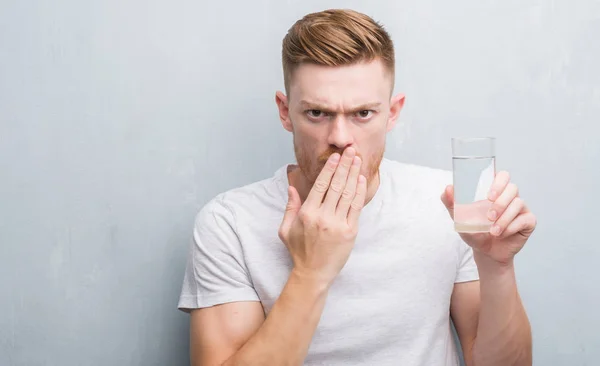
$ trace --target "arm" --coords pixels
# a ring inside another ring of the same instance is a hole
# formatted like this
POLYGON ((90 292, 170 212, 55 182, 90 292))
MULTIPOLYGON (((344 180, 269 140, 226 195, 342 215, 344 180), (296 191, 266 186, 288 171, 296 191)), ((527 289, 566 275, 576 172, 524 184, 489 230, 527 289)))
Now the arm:
POLYGON ((475 366, 484 365, 532 365, 532 341, 529 321, 517 290, 514 268, 513 263, 506 265, 500 265, 483 256, 479 256, 475 252, 475 259, 479 267, 480 277, 481 305, 477 330, 477 336, 473 348, 473 358, 475 366))
POLYGON ((298 365, 302 364, 324 307, 327 289, 292 272, 280 296, 265 321, 262 306, 257 302, 248 302, 230 303, 193 311, 191 318, 191 354, 193 366, 232 365, 298 365))
POLYGON ((264 320, 264 315, 261 303, 254 301, 240 301, 192 310, 190 314, 190 357, 192 366, 206 366, 221 365, 243 345, 260 327, 264 320))
MULTIPOLYGON (((517 186, 511 182, 507 172, 501 172, 496 176, 488 196, 491 206, 487 216, 492 226, 489 233, 461 234, 462 239, 473 248, 473 256, 478 268, 480 281, 479 286, 464 284, 455 285, 451 308, 459 336, 471 366, 523 366, 532 364, 532 344, 530 324, 517 290, 514 267, 514 256, 521 250, 536 227, 536 218, 519 196, 517 186)), ((454 199, 453 186, 448 186, 441 198, 451 215, 453 217, 454 199)))
POLYGON ((532 342, 530 325, 525 311, 518 294, 513 266, 497 268, 485 265, 486 258, 479 258, 476 254, 475 258, 479 267, 480 281, 475 281, 455 284, 451 302, 451 313, 461 344, 466 366, 485 366, 500 365, 505 366, 532 365, 532 342))
POLYGON ((464 359, 466 366, 474 366, 472 356, 473 348, 477 334, 480 304, 480 282, 477 280, 468 282, 456 283, 454 286, 451 298, 450 310, 450 314, 456 330, 460 343, 464 359))

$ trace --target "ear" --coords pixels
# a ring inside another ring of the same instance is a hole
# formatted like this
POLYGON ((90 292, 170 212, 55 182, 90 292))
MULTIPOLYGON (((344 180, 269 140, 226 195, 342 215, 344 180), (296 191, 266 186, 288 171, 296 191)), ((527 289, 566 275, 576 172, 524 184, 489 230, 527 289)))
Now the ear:
POLYGON ((290 132, 293 132, 293 127, 291 121, 289 117, 289 111, 288 98, 281 91, 277 91, 276 94, 275 99, 279 112, 279 116, 282 124, 285 129, 290 132))
POLYGON ((387 132, 391 131, 396 124, 397 120, 404 105, 405 99, 405 94, 399 94, 391 98, 390 105, 390 112, 388 121, 387 126, 387 132))

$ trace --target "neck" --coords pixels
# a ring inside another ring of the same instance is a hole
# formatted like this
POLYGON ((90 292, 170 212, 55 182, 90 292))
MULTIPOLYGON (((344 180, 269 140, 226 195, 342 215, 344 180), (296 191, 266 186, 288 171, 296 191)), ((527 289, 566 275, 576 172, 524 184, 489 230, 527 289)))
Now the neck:
MULTIPOLYGON (((305 201, 312 187, 302 172, 297 165, 290 165, 288 168, 287 173, 289 185, 293 186, 298 192, 302 202, 305 201)), ((378 170, 377 174, 368 181, 367 189, 367 193, 365 201, 365 205, 371 201, 375 195, 379 187, 380 183, 380 175, 378 170)))

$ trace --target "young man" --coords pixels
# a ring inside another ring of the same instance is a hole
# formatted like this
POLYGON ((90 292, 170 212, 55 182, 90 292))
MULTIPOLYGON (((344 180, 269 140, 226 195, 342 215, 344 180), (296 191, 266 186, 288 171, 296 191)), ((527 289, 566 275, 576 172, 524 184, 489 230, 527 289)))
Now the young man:
POLYGON ((419 365, 428 366, 459 365, 451 330, 451 318, 456 326, 467 365, 532 365, 530 325, 517 291, 513 260, 537 225, 506 172, 498 173, 488 199, 493 202, 488 218, 495 223, 490 233, 458 236, 452 226, 453 193, 451 173, 383 159, 386 134, 394 127, 404 102, 403 94, 392 96, 394 80, 394 48, 386 31, 369 17, 353 11, 332 10, 307 15, 290 29, 283 42, 283 64, 286 94, 275 93, 282 126, 292 133, 297 164, 281 167, 273 177, 222 193, 208 203, 197 217, 179 308, 191 313, 191 357, 193 365, 419 365))

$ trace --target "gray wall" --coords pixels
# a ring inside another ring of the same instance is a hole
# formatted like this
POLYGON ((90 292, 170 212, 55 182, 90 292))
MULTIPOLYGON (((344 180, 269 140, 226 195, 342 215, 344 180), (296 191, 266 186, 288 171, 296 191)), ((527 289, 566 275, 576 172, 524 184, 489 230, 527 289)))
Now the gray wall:
POLYGON ((517 259, 519 284, 533 325, 535 365, 600 365, 600 294, 597 282, 600 252, 598 236, 600 163, 600 2, 592 0, 433 1, 389 1, 367 4, 363 1, 254 1, 250 2, 134 1, 0 1, 0 365, 187 365, 187 316, 175 310, 193 217, 202 205, 218 192, 271 175, 280 165, 293 159, 290 136, 279 126, 273 93, 281 88, 280 41, 290 24, 306 12, 331 7, 354 7, 379 19, 394 36, 398 53, 397 90, 408 94, 399 128, 388 137, 388 158, 450 169, 450 137, 456 135, 495 135, 498 139, 498 168, 509 170, 540 221, 538 230, 517 259))

